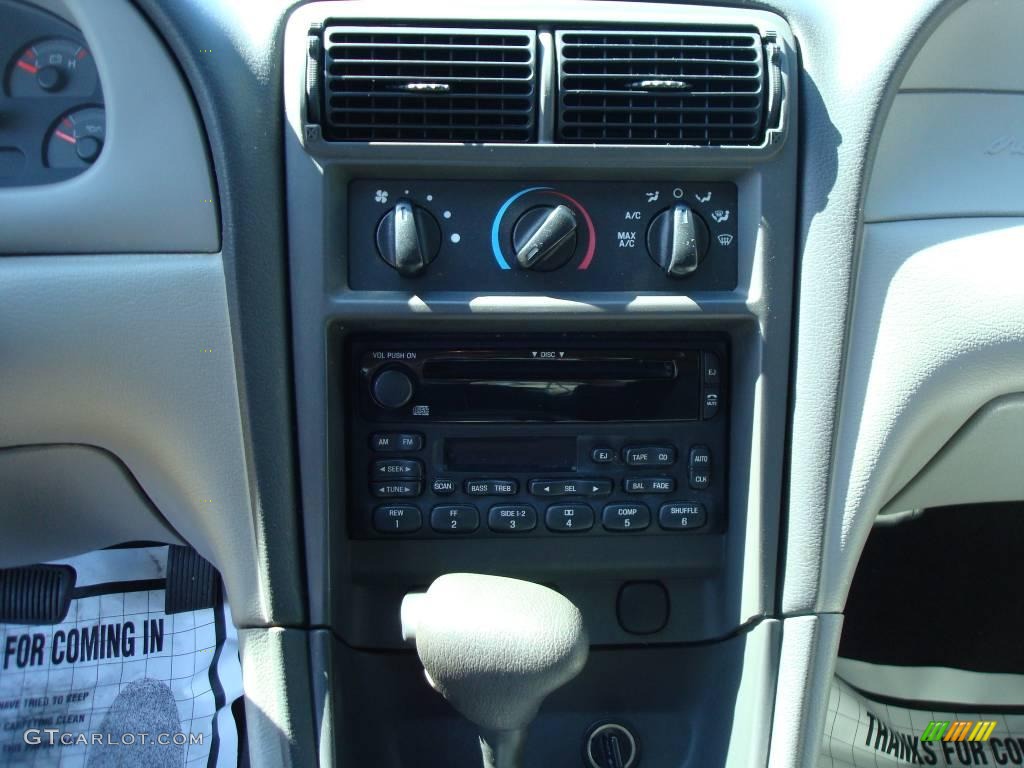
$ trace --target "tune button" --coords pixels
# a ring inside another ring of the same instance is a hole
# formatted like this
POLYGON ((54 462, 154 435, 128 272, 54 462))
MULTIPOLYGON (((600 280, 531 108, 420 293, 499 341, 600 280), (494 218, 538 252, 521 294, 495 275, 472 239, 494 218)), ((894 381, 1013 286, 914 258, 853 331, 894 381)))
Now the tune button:
POLYGON ((444 505, 434 507, 431 512, 430 523, 433 530, 440 533, 451 534, 462 534, 471 533, 479 528, 479 511, 471 505, 444 505))
POLYGON ((603 527, 607 530, 617 532, 639 531, 647 528, 650 524, 650 510, 645 504, 608 504, 603 510, 602 521, 603 527))
POLYGON ((379 498, 388 498, 415 497, 420 495, 421 491, 421 484, 419 481, 407 480, 394 480, 385 482, 375 482, 371 483, 371 491, 373 495, 379 498))
POLYGON ((373 522, 375 530, 381 533, 392 534, 410 533, 419 530, 422 524, 421 513, 417 507, 410 505, 398 504, 394 505, 380 505, 373 512, 373 522))
POLYGON ((693 530, 704 526, 707 521, 707 513, 703 504, 697 502, 681 501, 663 504, 659 511, 659 523, 662 528, 668 530, 693 530))
POLYGON ((594 523, 594 512, 590 506, 583 504, 561 504, 548 507, 545 518, 546 527, 551 531, 568 533, 579 532, 584 532, 591 529, 594 523))
POLYGON ((532 506, 524 504, 508 504, 491 507, 488 518, 489 528, 493 531, 501 533, 523 533, 533 530, 537 523, 537 512, 532 506))

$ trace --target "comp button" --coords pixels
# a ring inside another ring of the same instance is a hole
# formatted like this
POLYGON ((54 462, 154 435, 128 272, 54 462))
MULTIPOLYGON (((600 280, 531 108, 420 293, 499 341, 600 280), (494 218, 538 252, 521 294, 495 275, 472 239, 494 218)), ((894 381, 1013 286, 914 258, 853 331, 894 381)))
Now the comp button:
POLYGON ((643 530, 650 525, 650 512, 647 506, 643 504, 610 504, 603 509, 602 524, 606 530, 618 532, 643 530))

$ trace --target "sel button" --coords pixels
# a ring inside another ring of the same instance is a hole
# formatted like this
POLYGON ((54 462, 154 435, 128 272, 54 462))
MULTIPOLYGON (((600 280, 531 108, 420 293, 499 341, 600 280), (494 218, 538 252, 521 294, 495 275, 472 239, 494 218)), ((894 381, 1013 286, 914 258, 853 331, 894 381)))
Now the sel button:
POLYGON ((503 533, 517 533, 530 531, 536 527, 537 517, 535 509, 531 506, 523 504, 514 504, 512 505, 500 505, 492 507, 489 512, 488 521, 489 528, 493 531, 503 533))
POLYGON ((650 523, 650 512, 647 506, 642 504, 610 504, 605 507, 603 512, 602 521, 604 528, 610 531, 627 531, 642 530, 648 527, 650 523))
POLYGON ((434 507, 430 517, 430 523, 433 530, 441 533, 456 534, 471 533, 479 528, 479 514, 476 508, 469 505, 446 505, 434 507))
POLYGON ((381 505, 374 510, 373 521, 374 527, 379 533, 396 534, 410 533, 418 530, 421 526, 421 513, 417 507, 410 505, 381 505))
POLYGON ((551 505, 546 512, 545 522, 548 529, 557 532, 583 532, 592 528, 594 521, 594 512, 589 506, 582 504, 551 505))

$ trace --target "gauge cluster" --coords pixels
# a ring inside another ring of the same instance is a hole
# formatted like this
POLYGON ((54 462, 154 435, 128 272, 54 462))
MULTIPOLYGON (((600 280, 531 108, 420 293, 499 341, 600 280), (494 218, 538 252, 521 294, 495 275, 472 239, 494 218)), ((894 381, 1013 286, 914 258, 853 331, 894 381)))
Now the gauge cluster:
POLYGON ((58 17, 22 2, 0 0, 0 17, 5 20, 0 30, 0 60, 3 64, 3 100, 0 104, 0 187, 39 185, 65 180, 88 169, 102 153, 106 127, 102 89, 93 56, 78 30, 58 17))

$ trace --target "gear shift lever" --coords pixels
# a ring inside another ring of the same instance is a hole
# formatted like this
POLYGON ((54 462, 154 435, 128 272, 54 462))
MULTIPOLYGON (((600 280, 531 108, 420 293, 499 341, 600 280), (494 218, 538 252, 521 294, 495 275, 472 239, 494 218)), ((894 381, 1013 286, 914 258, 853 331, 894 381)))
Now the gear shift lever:
POLYGON ((546 696, 577 675, 587 660, 588 640, 579 610, 568 600, 552 590, 533 583, 501 577, 462 573, 440 576, 425 593, 411 593, 404 598, 401 609, 403 637, 415 643, 429 683, 462 715, 478 727, 484 768, 521 768, 526 731, 546 696))

